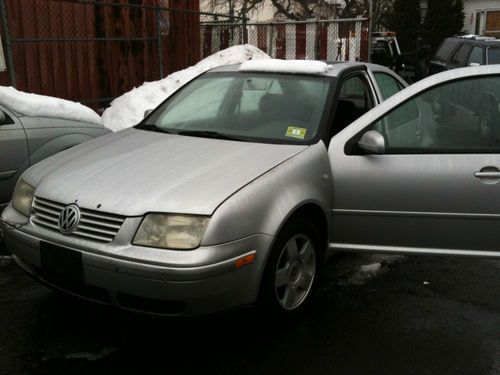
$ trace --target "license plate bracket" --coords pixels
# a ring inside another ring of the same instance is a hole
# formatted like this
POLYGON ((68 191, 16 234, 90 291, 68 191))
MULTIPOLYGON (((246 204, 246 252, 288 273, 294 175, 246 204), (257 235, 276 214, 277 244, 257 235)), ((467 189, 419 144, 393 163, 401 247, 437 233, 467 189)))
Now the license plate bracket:
POLYGON ((65 278, 70 280, 82 282, 83 278, 82 253, 78 251, 66 248, 42 241, 40 244, 40 249, 41 265, 44 270, 65 278))

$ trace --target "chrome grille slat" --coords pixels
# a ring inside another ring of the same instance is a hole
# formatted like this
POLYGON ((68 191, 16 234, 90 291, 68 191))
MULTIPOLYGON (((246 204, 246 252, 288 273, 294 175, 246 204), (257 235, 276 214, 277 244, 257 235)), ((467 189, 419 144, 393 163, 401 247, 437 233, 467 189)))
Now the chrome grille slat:
POLYGON ((111 231, 98 228, 92 227, 85 225, 79 224, 78 226, 78 230, 76 231, 94 232, 111 236, 113 237, 116 233, 115 231, 111 231))
MULTIPOLYGON (((82 208, 80 208, 81 214, 80 223, 74 232, 68 235, 106 243, 113 240, 123 224, 125 217, 120 216, 115 214, 103 213, 82 208)), ((31 221, 35 224, 55 231, 60 232, 58 224, 60 213, 67 205, 41 198, 35 197, 32 208, 31 221)))
POLYGON ((117 232, 121 226, 122 225, 114 224, 110 224, 86 218, 83 214, 82 217, 80 221, 82 223, 86 223, 86 224, 98 227, 104 227, 116 230, 117 232))
POLYGON ((57 210, 45 207, 41 205, 35 204, 33 207, 35 210, 44 212, 48 214, 55 215, 59 215, 60 211, 61 210, 57 210))
POLYGON ((85 233, 78 230, 74 232, 71 234, 76 236, 88 238, 99 241, 104 242, 111 242, 114 236, 102 236, 86 233, 85 233))
POLYGON ((119 218, 113 217, 107 214, 106 216, 102 215, 100 215, 88 212, 87 210, 81 209, 81 212, 82 216, 87 216, 93 218, 97 218, 101 220, 109 221, 114 222, 121 224, 123 223, 124 219, 125 218, 119 218))
POLYGON ((65 206, 65 205, 50 201, 46 200, 43 200, 39 198, 36 198, 35 201, 36 204, 47 206, 54 208, 58 210, 62 210, 65 206))
POLYGON ((38 218, 46 220, 50 222, 54 222, 56 226, 58 222, 58 221, 57 217, 52 216, 41 213, 38 213, 36 214, 38 218))
POLYGON ((32 221, 37 224, 42 226, 51 228, 52 229, 58 230, 58 226, 54 224, 49 223, 41 221, 35 218, 32 218, 32 221))

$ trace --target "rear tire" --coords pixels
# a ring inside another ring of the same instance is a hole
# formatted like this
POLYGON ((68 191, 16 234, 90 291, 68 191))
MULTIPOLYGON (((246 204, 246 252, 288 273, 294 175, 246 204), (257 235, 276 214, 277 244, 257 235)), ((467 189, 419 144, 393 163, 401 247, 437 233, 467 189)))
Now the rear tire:
POLYGON ((309 301, 319 273, 323 255, 320 244, 322 243, 319 232, 311 222, 304 218, 296 218, 287 223, 279 233, 269 256, 261 285, 260 305, 267 310, 282 314, 289 314, 303 309, 309 301))

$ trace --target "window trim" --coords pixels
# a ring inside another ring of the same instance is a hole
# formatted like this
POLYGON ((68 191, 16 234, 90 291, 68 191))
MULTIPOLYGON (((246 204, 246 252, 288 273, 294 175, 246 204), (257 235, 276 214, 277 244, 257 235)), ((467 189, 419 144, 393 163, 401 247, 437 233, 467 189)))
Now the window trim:
POLYGON ((452 55, 450 61, 450 65, 452 65, 456 67, 467 66, 467 62, 471 52, 474 46, 468 43, 461 43, 463 44, 459 44, 459 46, 452 55), (462 49, 467 49, 464 62, 465 66, 459 61, 454 59, 460 54, 460 53, 462 49))
POLYGON ((382 102, 379 100, 378 95, 366 66, 361 66, 349 69, 338 78, 334 92, 331 99, 332 99, 330 106, 329 114, 327 117, 327 121, 324 127, 324 133, 320 139, 323 139, 326 146, 328 148, 332 138, 331 134, 331 130, 336 112, 341 88, 345 81, 346 81, 354 76, 359 75, 363 76, 367 82, 367 86, 371 99, 371 110, 382 102))
POLYGON ((397 93, 405 88, 398 79, 392 75, 386 72, 380 71, 373 71, 373 76, 375 80, 380 91, 381 99, 380 103, 386 100, 397 93), (377 79, 377 75, 383 75, 392 78, 396 83, 399 89, 397 92, 386 98, 383 96, 383 92, 382 92, 380 83, 377 79))
POLYGON ((479 48, 480 49, 482 54, 482 58, 483 62, 480 65, 487 65, 487 62, 485 63, 485 61, 487 61, 487 55, 485 60, 485 54, 489 47, 486 48, 486 50, 483 46, 479 45, 473 45, 471 50, 467 59, 467 65, 465 66, 470 66, 471 62, 470 63, 470 58, 475 48, 479 48))

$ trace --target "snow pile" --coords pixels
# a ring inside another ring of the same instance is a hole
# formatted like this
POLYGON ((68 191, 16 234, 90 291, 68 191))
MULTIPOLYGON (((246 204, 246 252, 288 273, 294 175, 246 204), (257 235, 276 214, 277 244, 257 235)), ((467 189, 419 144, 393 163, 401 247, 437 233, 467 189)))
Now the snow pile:
POLYGON ((100 124, 101 120, 100 116, 91 109, 79 103, 53 97, 27 93, 19 91, 12 87, 0 86, 0 103, 4 105, 8 108, 22 115, 32 117, 45 117, 65 119, 100 124))
POLYGON ((231 47, 216 53, 202 60, 195 65, 180 71, 171 74, 162 80, 151 82, 146 82, 142 86, 135 88, 112 101, 111 106, 104 111, 102 118, 104 125, 115 132, 135 125, 142 120, 146 110, 155 108, 179 88, 192 79, 206 71, 218 66, 240 63, 248 60, 269 59, 269 56, 256 47, 246 44, 231 47))
POLYGON ((288 60, 272 59, 265 61, 254 61, 254 60, 245 62, 239 67, 239 71, 248 72, 264 72, 287 73, 294 73, 316 75, 325 75, 330 67, 325 63, 320 61, 304 60, 288 60))
MULTIPOLYGON (((391 265, 400 261, 405 258, 403 256, 397 255, 374 254, 369 256, 368 259, 363 259, 371 263, 360 265, 356 272, 348 279, 348 284, 355 285, 364 285, 369 281, 384 274, 389 271, 391 265)), ((363 257, 359 260, 362 261, 363 257)))

